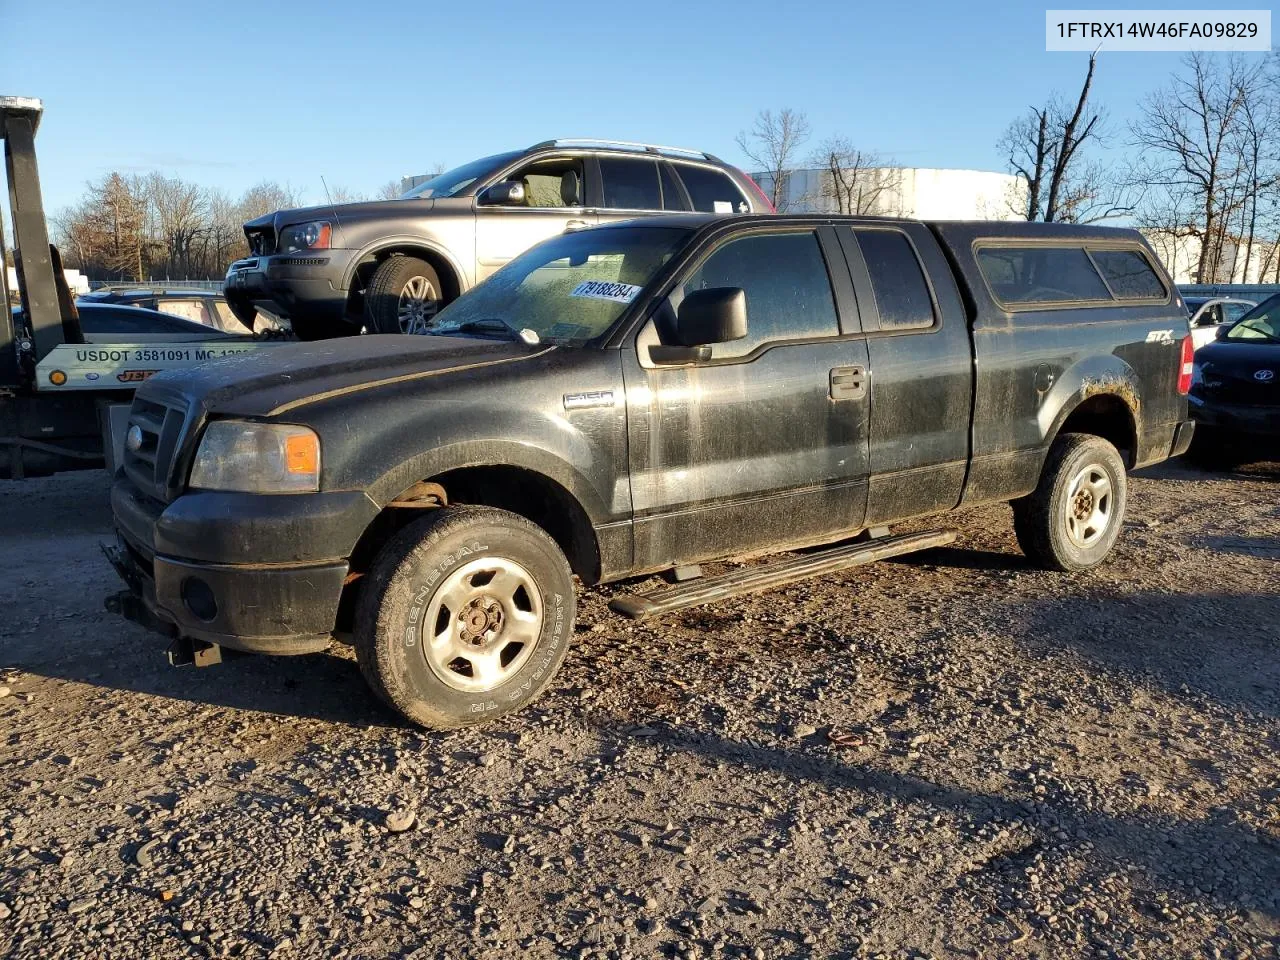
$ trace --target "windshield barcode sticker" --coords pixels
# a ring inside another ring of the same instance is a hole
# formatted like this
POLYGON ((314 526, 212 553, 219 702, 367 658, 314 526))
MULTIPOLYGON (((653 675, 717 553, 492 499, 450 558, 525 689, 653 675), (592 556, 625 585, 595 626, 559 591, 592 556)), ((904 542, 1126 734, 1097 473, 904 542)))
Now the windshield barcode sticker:
POLYGON ((643 287, 619 282, 611 282, 591 280, 582 282, 569 295, 573 297, 608 300, 621 303, 630 303, 643 287))

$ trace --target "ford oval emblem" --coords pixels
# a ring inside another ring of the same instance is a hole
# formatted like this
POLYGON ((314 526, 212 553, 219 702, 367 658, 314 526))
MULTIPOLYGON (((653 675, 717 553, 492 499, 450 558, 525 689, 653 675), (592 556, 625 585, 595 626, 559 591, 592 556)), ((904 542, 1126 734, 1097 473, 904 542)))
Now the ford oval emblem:
POLYGON ((1254 373, 1254 379, 1263 382, 1268 382, 1273 380, 1275 375, 1274 371, 1270 369, 1260 369, 1254 373))
POLYGON ((125 445, 128 450, 132 452, 136 452, 140 450, 144 441, 143 430, 136 424, 130 426, 127 432, 125 440, 125 445))

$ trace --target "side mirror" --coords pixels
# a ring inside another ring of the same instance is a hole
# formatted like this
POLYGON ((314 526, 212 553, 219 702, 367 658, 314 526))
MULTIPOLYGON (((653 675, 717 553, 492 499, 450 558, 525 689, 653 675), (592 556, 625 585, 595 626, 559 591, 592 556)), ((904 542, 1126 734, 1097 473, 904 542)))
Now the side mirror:
POLYGON ((477 199, 478 205, 489 206, 500 206, 523 205, 525 201, 525 189, 523 184, 517 181, 504 181, 492 185, 481 192, 477 199))
POLYGON ((686 296, 679 307, 676 324, 676 334, 680 344, 689 347, 729 342, 744 338, 748 331, 746 294, 742 288, 720 287, 694 291, 686 296))
POLYGON ((711 345, 741 339, 746 336, 748 329, 745 291, 740 288, 722 287, 696 291, 684 297, 674 322, 674 334, 677 344, 654 344, 649 347, 650 360, 660 365, 675 365, 708 361, 711 357, 711 345))

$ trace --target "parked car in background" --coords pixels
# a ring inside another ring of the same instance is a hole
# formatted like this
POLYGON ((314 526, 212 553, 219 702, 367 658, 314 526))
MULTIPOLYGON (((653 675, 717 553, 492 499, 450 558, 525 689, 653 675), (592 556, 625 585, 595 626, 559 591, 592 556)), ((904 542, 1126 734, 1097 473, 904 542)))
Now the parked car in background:
POLYGON ((1193 297, 1183 298, 1187 308, 1193 341, 1193 346, 1197 349, 1214 340, 1217 328, 1224 323, 1233 323, 1255 306, 1255 302, 1247 299, 1228 297, 1193 297))
POLYGON ((1208 466, 1227 467, 1261 460, 1280 459, 1280 293, 1267 299, 1230 326, 1218 327, 1216 339, 1196 352, 1189 404, 1197 426, 1191 455, 1208 466))
POLYGON ((243 320, 259 305, 288 320, 301 340, 360 332, 413 333, 427 329, 439 309, 538 242, 565 231, 663 211, 719 213, 774 212, 766 197, 745 173, 703 151, 613 141, 561 139, 476 160, 421 183, 396 200, 277 211, 243 225, 252 256, 230 264, 224 294, 243 320))
MULTIPOLYGON (((133 343, 207 341, 217 336, 206 324, 198 323, 185 318, 134 305, 83 298, 76 301, 76 312, 85 342, 91 344, 124 342, 133 343)), ((14 306, 11 311, 16 321, 22 308, 14 306)))
POLYGON ((259 313, 250 324, 243 323, 231 309, 224 296, 212 291, 188 289, 125 288, 105 288, 80 296, 76 302, 81 306, 92 303, 125 305, 162 312, 233 335, 247 335, 271 327, 280 328, 279 324, 259 313))

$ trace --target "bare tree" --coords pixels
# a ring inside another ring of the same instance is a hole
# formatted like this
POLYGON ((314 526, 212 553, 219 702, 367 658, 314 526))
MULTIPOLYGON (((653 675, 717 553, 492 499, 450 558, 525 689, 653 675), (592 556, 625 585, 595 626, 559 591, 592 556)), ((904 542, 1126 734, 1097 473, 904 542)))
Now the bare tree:
MULTIPOLYGON (((1273 174, 1263 172, 1263 157, 1273 151, 1275 129, 1263 133, 1256 121, 1270 109, 1263 101, 1269 95, 1264 64, 1233 56, 1217 60, 1196 52, 1184 59, 1185 74, 1175 74, 1168 86, 1144 98, 1142 116, 1131 125, 1134 146, 1142 152, 1136 177, 1156 189, 1147 204, 1169 208, 1159 219, 1176 221, 1201 243, 1196 278, 1200 283, 1218 280, 1226 259, 1232 215, 1238 214, 1243 204, 1255 207, 1273 174), (1258 164, 1254 165, 1251 128, 1266 140, 1257 149, 1258 164)), ((1234 263, 1226 266, 1234 274, 1234 263)))
POLYGON ((401 182, 399 179, 393 179, 383 184, 377 192, 377 199, 386 200, 392 200, 399 199, 402 193, 401 182))
POLYGON ((778 212, 785 212, 789 204, 786 190, 788 176, 800 149, 810 136, 810 126, 804 113, 783 107, 776 115, 770 109, 762 110, 757 116, 751 130, 740 132, 737 138, 739 148, 765 176, 769 184, 771 201, 778 212))
POLYGON ((901 186, 901 172, 877 154, 859 149, 845 136, 827 138, 811 156, 810 163, 824 170, 821 188, 822 199, 832 201, 838 214, 892 214, 896 212, 901 186))
POLYGON ((273 181, 263 181, 250 188, 243 195, 239 204, 239 214, 242 220, 249 220, 277 210, 288 209, 301 206, 301 197, 297 190, 289 185, 282 185, 273 181))
POLYGON ((202 188, 175 178, 167 178, 159 173, 153 173, 144 180, 150 211, 155 221, 153 237, 162 252, 166 278, 185 278, 191 276, 204 265, 196 262, 197 244, 210 228, 207 196, 202 188))
POLYGON ((1044 106, 1031 108, 1008 127, 998 145, 1007 155, 1009 169, 1026 179, 1028 187, 1026 195, 1015 194, 1018 214, 1028 220, 1042 220, 1046 222, 1089 222, 1124 212, 1131 207, 1111 198, 1114 186, 1101 164, 1087 162, 1086 153, 1090 144, 1101 144, 1104 135, 1105 115, 1089 102, 1097 63, 1096 54, 1091 55, 1082 85, 1073 103, 1055 94, 1044 106))
POLYGON ((365 201, 369 198, 363 194, 342 185, 334 185, 328 189, 327 199, 334 204, 341 204, 359 202, 365 201))

